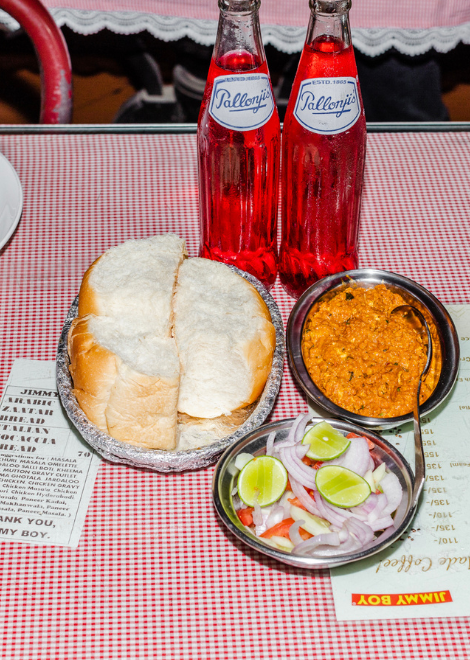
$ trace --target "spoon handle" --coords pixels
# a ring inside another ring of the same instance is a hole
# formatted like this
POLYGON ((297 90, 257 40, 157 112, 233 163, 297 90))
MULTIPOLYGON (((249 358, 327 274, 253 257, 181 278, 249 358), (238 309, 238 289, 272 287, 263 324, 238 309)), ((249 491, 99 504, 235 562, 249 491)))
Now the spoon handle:
POLYGON ((421 376, 419 380, 416 399, 413 411, 414 425, 415 460, 415 474, 412 498, 412 507, 416 506, 424 484, 425 478, 425 463, 424 450, 422 440, 420 419, 419 410, 419 404, 422 376, 421 376))
POLYGON ((427 373, 431 363, 432 353, 432 340, 429 327, 424 317, 418 309, 416 312, 420 317, 426 331, 427 339, 427 359, 425 367, 420 376, 418 384, 416 398, 413 412, 414 424, 415 458, 415 478, 413 492, 413 506, 417 506, 419 497, 423 488, 425 480, 425 464, 424 449, 422 441, 421 427, 419 410, 420 392, 423 379, 427 373))

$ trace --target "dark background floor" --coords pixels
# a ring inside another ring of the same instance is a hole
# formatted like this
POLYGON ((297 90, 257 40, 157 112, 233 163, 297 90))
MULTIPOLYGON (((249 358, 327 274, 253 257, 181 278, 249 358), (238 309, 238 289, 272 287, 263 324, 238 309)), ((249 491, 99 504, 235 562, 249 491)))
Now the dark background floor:
MULTIPOLYGON (((156 39, 147 33, 129 36, 118 35, 105 30, 95 35, 81 36, 64 27, 64 33, 72 60, 74 95, 73 123, 101 123, 147 121, 154 123, 173 121, 196 121, 198 109, 212 48, 204 48, 187 39, 167 43, 156 39)), ((470 46, 461 44, 447 55, 431 52, 419 58, 406 58, 397 53, 388 52, 381 58, 367 58, 357 51, 356 56, 368 121, 433 120, 470 121, 470 46), (411 109, 411 116, 405 116, 410 99, 406 94, 414 95, 423 108, 411 109), (393 93, 393 76, 400 76, 393 93), (384 79, 384 89, 379 89, 384 79)), ((36 123, 39 117, 40 81, 35 53, 26 35, 0 34, 0 123, 36 123)), ((265 49, 281 115, 286 104, 299 55, 287 55, 268 45, 265 49)))

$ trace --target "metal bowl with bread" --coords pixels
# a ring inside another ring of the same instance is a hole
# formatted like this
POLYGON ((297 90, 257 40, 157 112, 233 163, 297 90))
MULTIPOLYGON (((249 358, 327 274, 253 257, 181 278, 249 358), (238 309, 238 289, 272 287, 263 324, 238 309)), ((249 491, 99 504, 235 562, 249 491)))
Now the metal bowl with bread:
POLYGON ((58 391, 67 414, 87 442, 108 460, 166 472, 200 468, 210 464, 230 444, 262 423, 272 408, 281 383, 284 348, 283 324, 277 305, 263 286, 253 277, 233 267, 206 259, 188 258, 183 240, 172 233, 146 239, 130 240, 109 249, 89 267, 83 278, 79 294, 70 309, 63 327, 57 354, 57 375, 58 391))
MULTIPOLYGON (((430 328, 436 362, 433 369, 434 381, 419 409, 424 416, 441 404, 451 391, 457 378, 459 363, 459 343, 455 327, 449 314, 437 298, 422 286, 410 279, 395 273, 373 269, 358 269, 329 276, 317 282, 304 292, 292 309, 286 331, 288 357, 295 379, 312 402, 318 407, 331 415, 365 427, 391 428, 413 419, 412 406, 407 410, 385 405, 379 415, 372 406, 372 415, 364 404, 371 391, 381 398, 384 404, 400 390, 396 382, 392 392, 390 374, 382 375, 377 373, 376 366, 381 359, 388 372, 401 371, 404 377, 415 356, 415 348, 402 347, 405 362, 399 364, 398 358, 391 358, 388 364, 385 351, 397 352, 392 338, 391 347, 381 343, 389 328, 390 315, 376 325, 383 333, 368 340, 354 330, 364 325, 361 319, 350 317, 356 323, 350 323, 347 313, 338 322, 334 318, 334 310, 327 312, 333 319, 330 324, 324 311, 341 299, 343 307, 354 304, 355 291, 362 300, 372 296, 374 290, 382 289, 390 299, 388 307, 402 302, 413 306, 422 312, 430 328), (322 346, 328 345, 329 355, 339 356, 335 366, 335 360, 306 351, 306 337, 314 315, 323 316, 323 330, 318 322, 314 332, 323 332, 322 346), (347 341, 356 348, 365 346, 365 358, 358 359, 353 350, 348 350, 347 341), (344 398, 344 390, 358 394, 357 403, 344 398), (316 368, 315 359, 320 367, 316 368), (367 414, 361 414, 363 408, 367 414)), ((370 315, 373 311, 374 302, 369 300, 371 308, 366 305, 366 313, 370 315)), ((415 386, 410 382, 410 393, 415 386)))

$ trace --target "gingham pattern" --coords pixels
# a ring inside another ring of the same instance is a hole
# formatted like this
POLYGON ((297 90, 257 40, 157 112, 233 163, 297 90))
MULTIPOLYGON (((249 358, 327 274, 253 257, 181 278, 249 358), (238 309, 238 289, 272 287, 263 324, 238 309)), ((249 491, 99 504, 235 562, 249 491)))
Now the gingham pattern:
MULTIPOLYGON (((410 2, 403 0, 392 2, 388 0, 353 0, 351 15, 352 37, 356 49, 373 58, 393 48, 408 56, 420 55, 432 49, 442 53, 448 52, 461 43, 470 43, 470 5, 467 0, 417 0, 410 2)), ((173 41, 187 37, 203 45, 210 46, 214 44, 217 31, 218 9, 216 0, 43 0, 59 27, 65 26, 81 34, 93 34, 105 29, 121 34, 134 34, 144 31, 163 41, 173 41)), ((261 29, 263 41, 286 53, 294 53, 302 50, 310 12, 307 0, 262 0, 260 12, 261 29)), ((10 30, 18 30, 19 24, 8 14, 0 9, 0 23, 10 30)))
MULTIPOLYGON (((413 29, 456 26, 470 21, 470 7, 467 0, 415 0, 411 3, 407 0, 352 0, 351 23, 353 27, 364 28, 374 28, 395 27, 413 29)), ((96 12, 136 12, 178 18, 217 20, 219 15, 217 0, 45 0, 44 4, 49 8, 66 8, 96 12)), ((271 25, 306 26, 310 15, 308 0, 261 0, 260 18, 262 22, 271 25)))
MULTIPOLYGON (((469 620, 461 619, 356 622, 336 623, 328 572, 307 572, 277 564, 236 541, 219 523, 210 503, 213 468, 193 473, 165 475, 102 463, 78 550, 13 543, 1 543, 2 575, 0 590, 1 657, 9 660, 102 659, 300 659, 369 659, 468 658, 469 620)), ((193 256, 197 247, 196 136, 163 136, 99 135, 77 136, 0 135, 0 149, 18 171, 25 193, 24 213, 16 234, 0 254, 0 313, 1 335, 0 388, 4 384, 14 358, 53 359, 61 325, 68 307, 77 292, 83 271, 104 249, 131 237, 145 237, 155 232, 174 231, 184 237, 193 256)), ((469 251, 470 165, 470 133, 369 134, 361 239, 361 264, 393 270, 415 278, 445 302, 470 303, 469 251)), ((293 416, 307 407, 287 372, 272 419, 293 416)), ((274 293, 286 321, 292 303, 277 284, 274 293)))

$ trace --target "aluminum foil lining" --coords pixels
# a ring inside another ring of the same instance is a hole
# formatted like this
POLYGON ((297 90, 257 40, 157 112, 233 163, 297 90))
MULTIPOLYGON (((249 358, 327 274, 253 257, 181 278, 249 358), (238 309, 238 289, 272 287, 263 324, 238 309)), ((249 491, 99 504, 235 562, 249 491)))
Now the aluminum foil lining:
POLYGON ((86 442, 104 458, 114 463, 121 463, 140 468, 146 468, 160 472, 178 472, 203 468, 215 462, 223 451, 249 433, 261 426, 272 409, 279 390, 282 378, 285 347, 283 323, 277 304, 262 284, 254 277, 234 267, 229 267, 250 282, 257 290, 268 307, 276 334, 276 346, 274 351, 272 368, 264 389, 254 410, 245 422, 232 434, 200 448, 181 451, 171 451, 144 449, 117 440, 100 430, 90 422, 80 407, 72 391, 73 385, 69 370, 69 360, 67 348, 67 337, 72 322, 78 315, 78 296, 71 305, 64 323, 57 350, 56 363, 57 386, 61 401, 67 415, 86 442))

